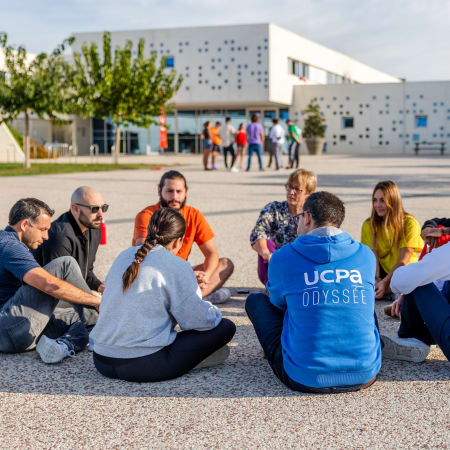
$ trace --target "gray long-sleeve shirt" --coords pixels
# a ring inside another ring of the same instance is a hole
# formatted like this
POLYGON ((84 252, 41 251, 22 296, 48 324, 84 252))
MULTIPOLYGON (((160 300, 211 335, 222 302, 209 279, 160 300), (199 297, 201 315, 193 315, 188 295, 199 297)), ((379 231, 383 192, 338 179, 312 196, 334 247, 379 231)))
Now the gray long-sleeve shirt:
POLYGON ((107 276, 98 321, 90 336, 94 342, 94 351, 104 356, 119 358, 131 358, 145 356, 156 352, 174 341, 177 333, 174 328, 177 322, 183 330, 208 330, 217 326, 222 317, 220 310, 209 302, 203 300, 196 278, 190 265, 185 261, 173 255, 162 246, 155 246, 140 265, 140 271, 137 278, 123 294, 122 287, 122 275, 134 259, 138 247, 131 247, 121 253, 114 262, 107 276))

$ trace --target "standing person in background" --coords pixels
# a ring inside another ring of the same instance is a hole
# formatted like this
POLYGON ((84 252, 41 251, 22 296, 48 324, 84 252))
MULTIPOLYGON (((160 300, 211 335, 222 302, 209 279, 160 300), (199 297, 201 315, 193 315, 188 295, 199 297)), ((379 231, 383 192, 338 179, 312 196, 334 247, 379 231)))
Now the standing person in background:
POLYGON ((245 149, 247 145, 247 136, 245 128, 243 123, 242 122, 239 126, 238 131, 236 135, 237 155, 237 158, 239 158, 239 169, 242 170, 243 168, 243 160, 245 149))
POLYGON ((204 170, 210 170, 212 169, 208 168, 208 163, 209 157, 211 153, 212 147, 212 143, 210 129, 210 125, 211 125, 210 121, 206 121, 203 126, 203 129, 201 135, 202 142, 203 148, 203 160, 204 170))
POLYGON ((234 166, 236 157, 234 147, 234 143, 236 134, 236 130, 231 124, 231 117, 226 117, 224 125, 220 127, 219 132, 220 139, 221 137, 224 154, 224 159, 225 167, 232 172, 239 172, 234 166), (230 167, 228 167, 228 153, 230 153, 232 158, 230 167))
POLYGON ((401 196, 397 186, 394 182, 389 180, 377 183, 372 193, 372 209, 371 216, 363 223, 361 235, 361 242, 371 248, 377 257, 376 283, 375 288, 376 300, 389 295, 388 300, 392 300, 391 296, 390 281, 395 270, 400 267, 418 261, 417 252, 421 251, 424 245, 421 235, 421 229, 419 224, 413 216, 404 211, 401 196))
POLYGON ((279 170, 281 166, 282 149, 285 142, 284 134, 284 130, 278 122, 278 118, 273 118, 273 125, 270 130, 269 134, 271 151, 270 160, 268 166, 269 168, 271 164, 272 154, 275 160, 275 166, 276 170, 279 170))
POLYGON ((271 137, 271 132, 272 130, 275 125, 274 119, 272 119, 272 126, 270 126, 268 132, 269 140, 268 145, 269 161, 267 165, 267 169, 271 167, 274 153, 274 151, 277 149, 273 147, 277 147, 273 144, 271 137))
POLYGON ((253 114, 251 119, 251 123, 247 126, 246 130, 248 139, 248 162, 246 171, 250 171, 251 167, 251 162, 253 151, 257 153, 259 168, 260 171, 264 171, 262 163, 262 149, 264 145, 265 139, 264 130, 262 126, 258 121, 258 115, 253 114))
POLYGON ((212 143, 212 170, 217 170, 217 159, 218 155, 220 152, 220 147, 222 140, 219 135, 219 129, 221 126, 221 122, 217 121, 214 128, 213 126, 210 130, 210 131, 212 143))
POLYGON ((299 166, 299 155, 300 145, 302 141, 302 134, 301 130, 291 119, 287 119, 286 122, 288 126, 289 144, 289 162, 287 168, 291 170, 294 166, 294 160, 296 164, 296 168, 300 167, 299 166))

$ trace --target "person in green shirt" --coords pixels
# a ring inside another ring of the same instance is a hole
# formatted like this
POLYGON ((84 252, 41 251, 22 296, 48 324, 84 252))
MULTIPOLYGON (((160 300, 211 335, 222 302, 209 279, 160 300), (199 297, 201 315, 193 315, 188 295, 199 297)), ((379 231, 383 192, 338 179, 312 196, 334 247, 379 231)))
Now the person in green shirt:
POLYGON ((291 119, 287 119, 286 123, 288 127, 289 143, 289 162, 287 168, 292 169, 294 166, 294 160, 296 164, 296 168, 300 167, 299 166, 299 157, 300 145, 302 141, 302 134, 301 130, 291 119))

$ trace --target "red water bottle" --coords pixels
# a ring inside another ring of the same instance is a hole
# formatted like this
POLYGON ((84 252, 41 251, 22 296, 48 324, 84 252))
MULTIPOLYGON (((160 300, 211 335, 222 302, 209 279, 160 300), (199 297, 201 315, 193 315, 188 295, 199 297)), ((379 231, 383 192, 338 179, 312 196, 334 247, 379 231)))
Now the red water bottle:
POLYGON ((105 222, 102 222, 100 226, 101 235, 100 244, 101 245, 106 245, 107 241, 106 232, 106 227, 105 222))

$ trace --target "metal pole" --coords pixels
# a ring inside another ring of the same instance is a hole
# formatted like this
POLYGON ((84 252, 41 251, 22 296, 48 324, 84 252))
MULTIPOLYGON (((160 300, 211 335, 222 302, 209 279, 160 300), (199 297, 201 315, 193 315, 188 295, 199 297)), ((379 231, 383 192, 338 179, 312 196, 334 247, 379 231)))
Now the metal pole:
POLYGON ((179 152, 179 143, 178 124, 178 112, 176 109, 174 112, 174 150, 175 154, 178 154, 179 152))
POLYGON ((146 131, 147 140, 146 149, 146 154, 150 154, 151 152, 151 138, 150 125, 149 125, 146 131))

